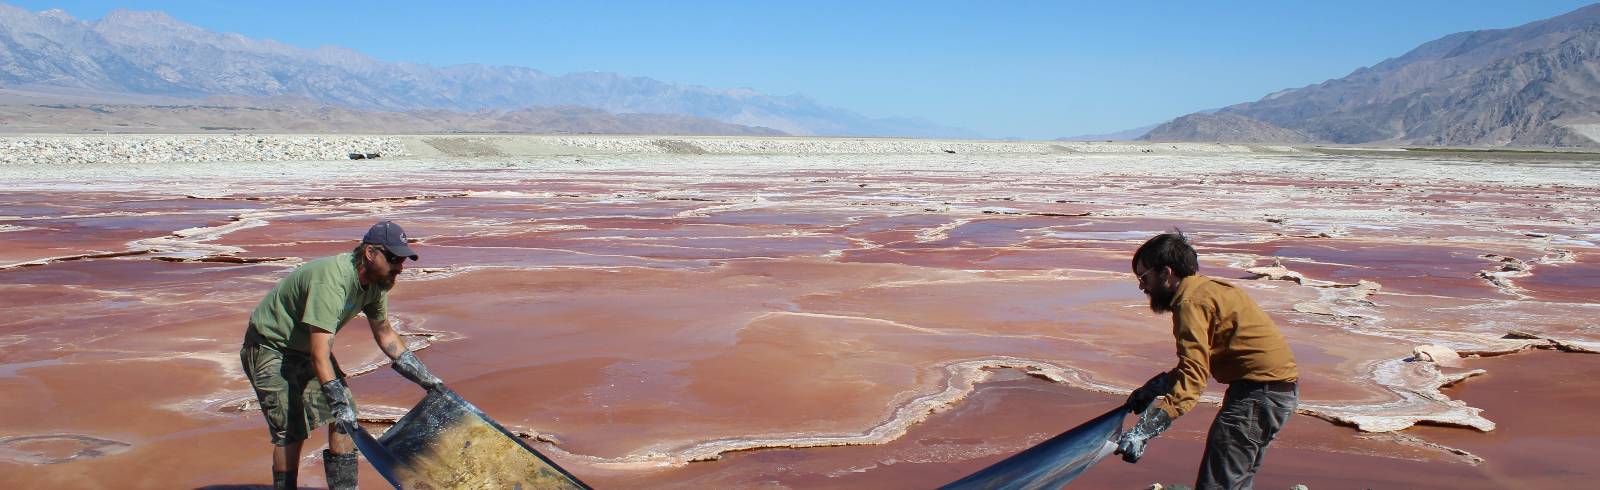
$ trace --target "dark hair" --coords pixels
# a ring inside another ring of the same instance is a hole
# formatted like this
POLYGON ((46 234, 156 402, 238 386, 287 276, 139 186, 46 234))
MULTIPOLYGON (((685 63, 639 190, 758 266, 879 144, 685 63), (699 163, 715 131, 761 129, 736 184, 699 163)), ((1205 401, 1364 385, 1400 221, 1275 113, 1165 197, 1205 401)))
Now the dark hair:
POLYGON ((370 246, 376 248, 381 246, 361 242, 352 250, 354 263, 358 270, 366 266, 367 259, 366 258, 365 249, 370 246))
POLYGON ((1138 248, 1131 261, 1134 266, 1142 265, 1148 270, 1164 267, 1170 267, 1174 275, 1179 278, 1191 276, 1198 272, 1198 263, 1197 254, 1181 231, 1176 230, 1152 237, 1138 248))

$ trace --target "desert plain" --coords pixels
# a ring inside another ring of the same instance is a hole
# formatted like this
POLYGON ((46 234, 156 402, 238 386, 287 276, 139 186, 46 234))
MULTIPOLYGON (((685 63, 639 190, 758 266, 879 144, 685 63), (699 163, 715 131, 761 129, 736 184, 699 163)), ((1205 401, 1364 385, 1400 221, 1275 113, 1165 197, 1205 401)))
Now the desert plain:
MULTIPOLYGON (((422 260, 409 264, 388 301, 392 319, 434 374, 564 467, 598 488, 930 488, 947 483, 1119 405, 1129 390, 1174 363, 1170 318, 1151 313, 1128 268, 1132 250, 1155 233, 1181 228, 1200 251, 1201 273, 1240 284, 1279 323, 1301 365, 1301 408, 1268 453, 1257 488, 1557 488, 1586 486, 1599 478, 1600 326, 1600 155, 1561 152, 1451 151, 1182 143, 1094 143, 723 137, 422 135, 313 137, 325 155, 266 150, 298 141, 288 136, 0 136, 0 313, 0 488, 193 488, 270 483, 269 441, 236 355, 249 313, 274 282, 306 260, 350 250, 371 223, 392 219, 406 227, 422 260), (161 156, 183 139, 217 141, 218 162, 161 156), (342 153, 383 150, 378 160, 347 160, 342 153)), ((1136 466, 1110 457, 1083 475, 1074 488, 1131 488, 1192 480, 1221 388, 1213 385, 1201 407, 1178 421, 1136 466)), ((388 368, 359 319, 339 333, 337 349, 366 425, 379 432, 423 395, 388 368)), ((321 430, 310 439, 300 482, 320 485, 321 430)), ((364 465, 362 487, 381 488, 384 480, 364 465)))

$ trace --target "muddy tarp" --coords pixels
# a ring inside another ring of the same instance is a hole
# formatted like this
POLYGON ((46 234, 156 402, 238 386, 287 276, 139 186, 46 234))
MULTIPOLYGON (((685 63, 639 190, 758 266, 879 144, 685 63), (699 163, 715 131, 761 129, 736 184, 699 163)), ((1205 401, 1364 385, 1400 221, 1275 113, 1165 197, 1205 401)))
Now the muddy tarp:
POLYGON ((510 488, 535 489, 589 489, 586 485, 490 418, 479 409, 448 389, 442 389, 430 393, 382 436, 376 439, 359 427, 346 430, 351 432, 358 448, 373 467, 397 488, 510 488))
POLYGON ((1115 409, 1013 456, 940 488, 944 490, 1015 490, 1054 489, 1064 486, 1114 450, 1127 409, 1120 406, 1115 409))

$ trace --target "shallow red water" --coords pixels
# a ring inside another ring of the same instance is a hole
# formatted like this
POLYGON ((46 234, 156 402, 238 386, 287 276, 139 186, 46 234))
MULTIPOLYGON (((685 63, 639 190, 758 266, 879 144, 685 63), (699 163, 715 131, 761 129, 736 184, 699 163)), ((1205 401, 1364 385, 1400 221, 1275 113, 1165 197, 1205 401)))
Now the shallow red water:
MULTIPOLYGON (((236 410, 250 396, 235 354, 249 312, 275 281, 304 260, 349 250, 371 222, 391 218, 405 226, 423 260, 409 265, 389 304, 402 331, 440 336, 418 355, 448 384, 508 426, 553 437, 559 444, 537 443, 570 470, 601 487, 921 488, 951 481, 1104 411, 1127 389, 1172 363, 1169 319, 1150 313, 1127 268, 1132 249, 1154 233, 1180 226, 1200 248, 1204 273, 1239 283, 1276 319, 1296 352, 1307 410, 1292 420, 1258 480, 1262 487, 1500 487, 1582 485, 1600 474, 1566 456, 1537 464, 1525 455, 1597 446, 1590 431, 1555 432, 1532 421, 1580 417, 1594 404, 1571 391, 1599 375, 1593 354, 1534 352, 1465 362, 1488 373, 1443 390, 1499 425, 1490 432, 1422 426, 1399 433, 1478 454, 1486 463, 1329 423, 1365 406, 1380 416, 1452 417, 1440 401, 1398 402, 1433 378, 1382 381, 1380 370, 1425 342, 1490 353, 1522 345, 1498 338, 1513 329, 1593 346, 1600 277, 1593 227, 1600 189, 1592 178, 1558 189, 1530 180, 1538 170, 1507 165, 1448 181, 1420 171, 1382 182, 1351 178, 1340 162, 1279 166, 1270 171, 1213 161, 1068 159, 1018 171, 1002 158, 932 172, 901 161, 824 164, 802 169, 684 158, 665 167, 626 160, 605 168, 562 166, 475 168, 441 164, 377 185, 336 173, 304 186, 251 172, 194 180, 127 177, 111 190, 41 176, 0 199, 0 437, 71 435, 0 446, 0 488, 170 488, 266 481, 270 453, 258 412, 236 410), (79 436, 127 444, 123 450, 51 464, 28 462, 74 452, 79 436), (1246 269, 1276 263, 1305 276, 1305 283, 1257 278, 1246 269), (1079 377, 1056 383, 1000 366, 1052 366, 1079 377), (991 365, 992 379, 964 392, 962 364, 991 365), (1360 280, 1381 285, 1367 297, 1342 296, 1360 280), (1502 256, 1524 266, 1504 275, 1502 256)), ((1203 403, 1135 465, 1109 460, 1082 476, 1085 487, 1130 487, 1192 480, 1213 408, 1203 403)), ((386 368, 352 379, 358 402, 374 412, 411 406, 421 393, 386 368)), ((335 349, 347 372, 381 358, 357 321, 335 349)), ((319 462, 306 461, 303 482, 317 483, 319 462)))

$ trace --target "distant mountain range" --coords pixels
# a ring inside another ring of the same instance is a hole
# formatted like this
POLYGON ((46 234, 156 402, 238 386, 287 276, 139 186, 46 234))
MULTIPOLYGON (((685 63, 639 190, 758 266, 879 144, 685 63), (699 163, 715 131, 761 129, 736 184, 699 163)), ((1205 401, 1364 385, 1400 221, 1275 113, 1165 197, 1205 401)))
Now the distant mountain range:
POLYGON ((1198 113, 1181 117, 1148 131, 1141 139, 1158 141, 1307 142, 1461 146, 1600 146, 1600 19, 1600 5, 1590 5, 1567 14, 1513 28, 1457 33, 1426 43, 1397 58, 1356 70, 1346 77, 1270 94, 1259 100, 1226 107, 1212 114, 1198 113))
POLYGON ((729 124, 705 118, 667 114, 615 114, 593 109, 567 106, 467 112, 440 110, 423 110, 400 112, 356 109, 317 103, 285 103, 273 100, 233 100, 210 98, 197 103, 183 104, 36 103, 30 104, 0 104, 0 133, 46 133, 57 132, 110 133, 163 133, 236 132, 265 133, 303 132, 316 133, 563 133, 689 135, 748 135, 769 136, 785 134, 769 128, 729 124))
POLYGON ((1056 138, 1055 141, 1125 141, 1138 139, 1152 130, 1159 126, 1159 123, 1147 126, 1120 131, 1110 133, 1096 134, 1089 134, 1056 138))
POLYGON ((440 67, 419 64, 384 62, 344 48, 304 49, 269 40, 256 40, 237 34, 211 32, 157 12, 115 11, 94 22, 80 21, 57 9, 37 13, 0 3, 0 88, 29 93, 70 92, 85 99, 148 96, 169 99, 197 99, 218 95, 301 98, 329 105, 367 111, 517 111, 535 107, 585 108, 618 116, 649 114, 683 116, 704 128, 706 119, 731 125, 768 128, 792 134, 936 137, 977 137, 972 131, 913 118, 871 118, 849 110, 823 105, 803 96, 771 96, 744 89, 721 89, 672 83, 641 77, 599 72, 551 75, 531 68, 469 64, 440 67))

